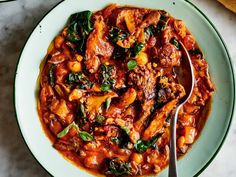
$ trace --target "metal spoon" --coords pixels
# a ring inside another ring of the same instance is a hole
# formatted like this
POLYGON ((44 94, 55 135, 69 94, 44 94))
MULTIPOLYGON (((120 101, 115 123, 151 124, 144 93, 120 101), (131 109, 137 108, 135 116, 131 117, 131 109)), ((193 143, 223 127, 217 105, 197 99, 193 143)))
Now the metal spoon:
POLYGON ((194 85, 194 77, 193 68, 189 54, 183 43, 179 41, 182 53, 182 60, 179 66, 175 68, 175 72, 177 76, 178 82, 184 87, 186 94, 185 96, 180 99, 174 116, 171 120, 170 129, 170 145, 169 164, 169 177, 178 177, 177 166, 177 161, 176 142, 176 126, 178 115, 180 109, 187 101, 190 97, 192 93, 194 85))

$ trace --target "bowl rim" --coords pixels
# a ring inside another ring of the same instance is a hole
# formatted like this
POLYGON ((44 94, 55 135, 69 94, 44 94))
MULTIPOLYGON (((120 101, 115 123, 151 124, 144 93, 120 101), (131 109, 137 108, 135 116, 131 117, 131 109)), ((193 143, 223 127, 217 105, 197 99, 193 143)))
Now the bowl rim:
MULTIPOLYGON (((232 60, 227 47, 221 35, 218 31, 214 24, 211 21, 204 12, 201 11, 194 3, 189 0, 182 0, 192 6, 200 15, 204 17, 204 18, 213 29, 216 33, 220 40, 226 52, 229 64, 230 72, 232 77, 233 91, 233 102, 232 109, 230 115, 230 119, 226 130, 222 140, 216 150, 206 163, 204 165, 194 176, 195 177, 199 176, 211 163, 215 158, 221 149, 225 141, 231 127, 233 118, 234 117, 235 103, 235 92, 236 90, 235 85, 235 81, 234 70, 231 59, 232 60)), ((36 28, 44 18, 60 4, 65 0, 61 0, 61 1, 57 3, 47 12, 41 18, 32 29, 30 33, 28 35, 21 50, 16 63, 14 74, 13 93, 13 98, 14 112, 19 131, 23 140, 31 155, 46 172, 51 176, 53 176, 46 167, 43 166, 43 165, 35 156, 28 145, 25 138, 24 137, 20 126, 16 108, 16 92, 15 94, 16 81, 18 66, 20 62, 20 59, 24 50, 25 46, 28 42, 29 39, 36 28)))

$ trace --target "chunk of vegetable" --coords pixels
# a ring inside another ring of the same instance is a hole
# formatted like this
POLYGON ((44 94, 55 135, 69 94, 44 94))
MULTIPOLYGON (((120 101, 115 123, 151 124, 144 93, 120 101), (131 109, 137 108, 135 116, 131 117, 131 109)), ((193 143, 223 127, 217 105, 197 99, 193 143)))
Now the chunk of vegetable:
POLYGON ((70 101, 77 100, 81 98, 83 94, 82 91, 78 89, 74 89, 70 94, 68 98, 69 100, 70 101))
POLYGON ((94 140, 94 137, 92 135, 85 131, 81 131, 83 132, 79 132, 79 134, 80 138, 84 141, 90 141, 94 140))
POLYGON ((148 56, 147 53, 143 52, 140 52, 135 59, 136 60, 138 65, 142 66, 146 64, 147 64, 148 60, 148 56))
POLYGON ((64 119, 67 115, 69 113, 69 109, 67 105, 65 100, 61 99, 58 104, 57 102, 56 105, 52 105, 51 109, 52 109, 51 111, 56 114, 61 118, 64 119))
POLYGON ((178 100, 176 98, 165 105, 158 111, 156 112, 154 117, 152 121, 145 131, 144 131, 143 135, 143 139, 145 140, 149 140, 153 137, 158 133, 159 133, 162 128, 165 121, 168 116, 173 109, 176 105, 178 100))
POLYGON ((192 144, 193 143, 197 133, 196 128, 192 127, 184 127, 184 133, 185 143, 188 144, 192 144))
POLYGON ((67 64, 69 69, 73 72, 76 73, 82 71, 82 66, 80 62, 76 61, 69 61, 67 64))

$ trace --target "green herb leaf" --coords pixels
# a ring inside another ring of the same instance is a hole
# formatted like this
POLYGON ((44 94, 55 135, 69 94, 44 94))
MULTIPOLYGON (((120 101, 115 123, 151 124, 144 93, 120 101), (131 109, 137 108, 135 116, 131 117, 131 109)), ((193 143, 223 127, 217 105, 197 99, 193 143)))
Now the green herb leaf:
POLYGON ((78 126, 76 126, 78 125, 74 123, 76 122, 72 122, 72 123, 67 126, 67 127, 57 134, 57 137, 60 138, 64 137, 69 131, 73 126, 76 130, 79 130, 78 126))
POLYGON ((79 132, 79 134, 80 138, 84 141, 90 141, 94 140, 94 137, 92 135, 85 131, 81 131, 83 132, 79 132))
POLYGON ((130 131, 129 127, 125 126, 121 126, 121 129, 125 131, 127 134, 128 136, 130 132, 130 131))
POLYGON ((106 103, 106 110, 107 112, 110 106, 111 100, 111 98, 107 98, 106 103))
POLYGON ((94 84, 90 81, 89 81, 85 75, 81 72, 76 73, 70 72, 68 76, 66 81, 67 81, 68 84, 78 84, 80 89, 90 89, 92 88, 94 84))
POLYGON ((118 158, 114 158, 107 161, 107 169, 105 169, 105 174, 110 175, 116 176, 119 177, 126 176, 131 174, 131 169, 132 171, 130 163, 126 162, 123 161, 118 158))
POLYGON ((141 139, 137 141, 135 145, 134 146, 135 150, 141 153, 145 152, 146 150, 155 144, 159 137, 160 136, 157 136, 152 139, 153 140, 147 141, 141 140, 141 139))
POLYGON ((162 31, 165 30, 166 26, 167 26, 166 22, 162 21, 159 21, 157 25, 157 27, 158 31, 162 31))
POLYGON ((101 115, 98 115, 96 119, 96 122, 100 124, 101 125, 103 125, 105 120, 105 117, 101 115))
POLYGON ((82 117, 86 117, 85 109, 83 104, 80 105, 80 110, 82 114, 82 117))
POLYGON ((180 49, 180 45, 178 41, 174 38, 171 38, 170 43, 174 45, 177 49, 180 49))
POLYGON ((106 84, 102 84, 100 88, 102 91, 106 91, 110 90, 110 85, 106 84))
POLYGON ((100 88, 103 91, 107 91, 111 89, 114 85, 116 81, 114 78, 115 74, 116 71, 114 66, 107 65, 103 65, 100 67, 99 78, 99 79, 102 84, 100 88))
POLYGON ((144 47, 144 43, 139 43, 135 42, 133 48, 131 48, 130 53, 130 57, 134 57, 132 58, 136 57, 143 48, 144 47))
POLYGON ((113 43, 115 43, 119 40, 124 40, 129 34, 129 33, 121 29, 116 27, 112 27, 110 31, 109 32, 110 37, 113 43))
POLYGON ((52 64, 49 69, 49 74, 48 72, 49 78, 49 84, 53 87, 55 84, 55 78, 54 73, 56 65, 54 64, 52 64))
POLYGON ((137 66, 137 62, 134 60, 130 60, 127 64, 128 70, 132 70, 137 66))
POLYGON ((67 39, 71 42, 75 43, 78 45, 77 48, 80 52, 84 53, 85 49, 85 44, 87 40, 87 38, 89 34, 92 30, 93 29, 91 26, 90 20, 92 15, 92 12, 90 11, 84 11, 82 12, 76 13, 72 15, 71 16, 69 22, 67 37, 67 39))
POLYGON ((189 54, 192 55, 201 55, 199 56, 203 57, 203 55, 201 51, 199 50, 201 49, 196 49, 194 50, 189 50, 189 54))

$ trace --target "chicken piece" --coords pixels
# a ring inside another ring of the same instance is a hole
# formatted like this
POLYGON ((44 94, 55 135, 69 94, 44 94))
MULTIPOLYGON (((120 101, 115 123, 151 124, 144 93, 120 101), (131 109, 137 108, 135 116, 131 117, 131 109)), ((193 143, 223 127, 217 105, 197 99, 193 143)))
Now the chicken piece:
POLYGON ((156 112, 152 121, 145 131, 144 131, 143 135, 143 139, 145 140, 149 140, 155 136, 162 128, 165 121, 167 117, 176 105, 178 100, 176 99, 173 100, 169 102, 165 105, 158 111, 156 112))
POLYGON ((153 11, 149 13, 145 19, 144 19, 140 25, 140 28, 146 28, 150 26, 151 25, 155 25, 153 26, 157 25, 158 21, 159 23, 160 17, 160 13, 157 11, 153 11))
POLYGON ((53 113, 57 115, 62 119, 65 119, 68 113, 70 112, 65 100, 61 99, 60 101, 56 100, 53 101, 50 108, 53 113))
POLYGON ((144 124, 144 123, 149 115, 150 115, 152 107, 153 107, 155 102, 154 99, 150 99, 152 100, 145 101, 142 105, 142 110, 140 118, 134 123, 134 128, 135 126, 136 131, 140 132, 140 131, 142 128, 144 124))
POLYGON ((114 92, 109 92, 108 94, 100 96, 97 96, 93 95, 89 97, 86 101, 87 108, 88 112, 93 112, 98 113, 100 108, 102 104, 103 103, 109 98, 113 98, 119 96, 114 92))
POLYGON ((136 90, 132 88, 129 88, 121 97, 119 101, 118 102, 118 103, 111 105, 109 109, 106 114, 109 117, 114 117, 119 114, 121 114, 124 110, 126 108, 135 101, 137 94, 136 90))
POLYGON ((85 62, 84 62, 87 69, 90 73, 95 73, 98 69, 102 61, 100 60, 106 60, 110 58, 113 52, 114 48, 108 41, 105 37, 105 30, 106 26, 104 22, 104 20, 102 16, 97 16, 95 21, 94 28, 94 29, 89 36, 87 41, 85 57, 85 62))

